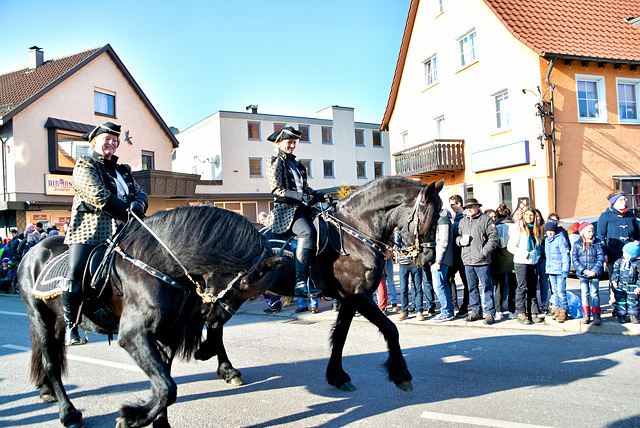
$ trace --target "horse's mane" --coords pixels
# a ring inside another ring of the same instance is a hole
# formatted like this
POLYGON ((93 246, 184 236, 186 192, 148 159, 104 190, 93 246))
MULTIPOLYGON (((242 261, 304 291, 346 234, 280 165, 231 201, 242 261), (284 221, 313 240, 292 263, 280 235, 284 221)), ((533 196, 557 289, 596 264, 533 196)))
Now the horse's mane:
POLYGON ((370 182, 358 188, 345 198, 338 202, 338 206, 343 207, 352 206, 361 204, 370 205, 372 201, 379 201, 375 204, 380 205, 380 198, 384 199, 384 206, 400 204, 409 197, 414 197, 425 184, 402 176, 388 176, 370 182), (407 188, 415 189, 415 194, 407 195, 407 188), (402 189, 404 192, 397 192, 396 189, 402 189))
MULTIPOLYGON (((255 259, 264 249, 264 240, 253 225, 246 217, 225 209, 207 206, 198 207, 182 207, 155 213, 145 219, 145 224, 155 232, 160 238, 174 253, 191 274, 202 275, 207 273, 234 274, 251 266, 255 259)), ((138 223, 135 222, 122 240, 121 247, 133 257, 144 261, 155 268, 170 276, 182 274, 182 270, 175 261, 154 237, 138 223)))

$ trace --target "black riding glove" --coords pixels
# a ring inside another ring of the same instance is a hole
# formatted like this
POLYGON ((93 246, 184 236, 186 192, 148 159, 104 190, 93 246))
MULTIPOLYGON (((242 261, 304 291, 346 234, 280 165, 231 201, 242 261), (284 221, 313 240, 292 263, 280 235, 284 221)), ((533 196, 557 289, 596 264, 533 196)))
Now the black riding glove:
POLYGON ((315 201, 315 197, 312 195, 305 193, 303 193, 302 198, 303 202, 308 205, 313 205, 313 204, 315 201))
POLYGON ((135 200, 130 203, 130 204, 129 208, 132 213, 141 218, 145 217, 144 216, 145 209, 144 205, 140 202, 136 200, 135 200))

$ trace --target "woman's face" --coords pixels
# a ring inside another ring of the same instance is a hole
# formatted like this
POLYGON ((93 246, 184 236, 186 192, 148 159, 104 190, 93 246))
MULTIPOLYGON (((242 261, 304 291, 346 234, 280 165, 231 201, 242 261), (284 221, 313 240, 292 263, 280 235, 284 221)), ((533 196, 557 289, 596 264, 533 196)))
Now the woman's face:
POLYGON ((523 216, 524 219, 526 223, 531 224, 533 224, 535 219, 535 214, 531 211, 526 211, 523 216))
POLYGON ((613 206, 616 210, 622 210, 626 208, 627 206, 627 198, 623 195, 624 196, 620 196, 616 201, 613 206))
POLYGON ((296 147, 298 139, 284 139, 277 143, 278 149, 288 154, 292 154, 294 151, 296 147))
POLYGON ((104 156, 108 159, 111 159, 111 156, 114 155, 119 145, 118 137, 114 135, 106 133, 102 133, 95 137, 92 141, 93 150, 97 153, 104 156))

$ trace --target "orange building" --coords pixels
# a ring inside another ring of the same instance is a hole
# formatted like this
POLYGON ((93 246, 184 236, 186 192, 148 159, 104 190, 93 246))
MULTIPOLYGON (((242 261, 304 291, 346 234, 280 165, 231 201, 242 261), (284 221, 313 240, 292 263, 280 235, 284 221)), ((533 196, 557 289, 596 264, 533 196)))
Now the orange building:
POLYGON ((524 203, 533 204, 545 214, 555 211, 563 218, 597 216, 609 205, 605 198, 612 189, 625 190, 631 207, 640 215, 640 156, 637 150, 640 139, 640 76, 637 69, 640 64, 640 2, 551 0, 544 2, 532 0, 488 0, 442 1, 412 0, 388 104, 381 127, 389 132, 390 144, 397 173, 425 181, 446 178, 444 196, 448 193, 478 198, 487 209, 504 202, 513 208, 524 203))

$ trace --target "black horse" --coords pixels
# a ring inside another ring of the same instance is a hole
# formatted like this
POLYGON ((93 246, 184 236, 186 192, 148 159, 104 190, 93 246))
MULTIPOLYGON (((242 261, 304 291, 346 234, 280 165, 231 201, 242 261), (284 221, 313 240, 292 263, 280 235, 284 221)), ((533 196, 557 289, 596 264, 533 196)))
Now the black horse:
MULTIPOLYGON (((399 344, 399 335, 395 324, 381 312, 371 297, 377 288, 385 266, 384 250, 395 228, 399 228, 405 242, 417 242, 419 265, 426 267, 434 258, 435 231, 442 204, 439 194, 445 180, 427 185, 420 182, 397 176, 392 176, 373 181, 355 191, 336 205, 334 221, 344 228, 344 252, 323 252, 317 257, 324 283, 324 295, 341 301, 339 313, 331 336, 332 352, 326 372, 326 378, 329 384, 344 390, 355 390, 350 377, 344 370, 342 364, 342 353, 351 322, 357 311, 380 329, 388 345, 389 357, 385 364, 389 378, 400 390, 412 391, 411 378, 399 344)), ((196 359, 205 360, 217 354, 221 370, 234 370, 227 357, 222 340, 222 328, 208 328, 208 337, 195 354, 196 359)), ((277 278, 270 290, 279 295, 292 295, 294 280, 294 262, 292 260, 278 270, 277 278)), ((242 383, 242 379, 228 374, 225 378, 229 382, 242 383)), ((226 316, 219 324, 223 324, 230 316, 226 316)))
MULTIPOLYGON (((264 239, 246 218, 230 211, 209 207, 186 207, 155 213, 144 222, 174 254, 175 259, 140 222, 132 222, 118 245, 123 252, 115 257, 105 291, 106 307, 113 318, 116 329, 119 323, 118 344, 126 350, 151 380, 151 397, 147 402, 136 405, 123 405, 117 427, 134 427, 150 425, 168 426, 167 409, 176 400, 177 387, 170 374, 172 362, 176 355, 188 359, 199 346, 207 314, 219 318, 238 309, 233 302, 246 299, 269 287, 275 277, 273 269, 284 262, 281 258, 270 257, 264 239), (134 259, 147 264, 150 268, 148 272, 132 263, 134 259), (210 293, 212 288, 224 290, 216 296, 210 293), (160 278, 150 273, 161 271, 160 278)), ((59 401, 60 422, 66 427, 85 427, 80 413, 69 400, 61 380, 65 367, 64 327, 61 297, 42 299, 33 297, 33 288, 46 263, 67 250, 62 237, 50 237, 35 246, 21 262, 18 273, 21 294, 31 323, 32 358, 30 374, 44 402, 59 401)), ((100 300, 85 301, 82 310, 83 315, 82 328, 99 333, 107 333, 107 327, 95 316, 95 310, 101 307, 100 300)), ((235 377, 241 375, 230 368, 221 375, 235 377)))

